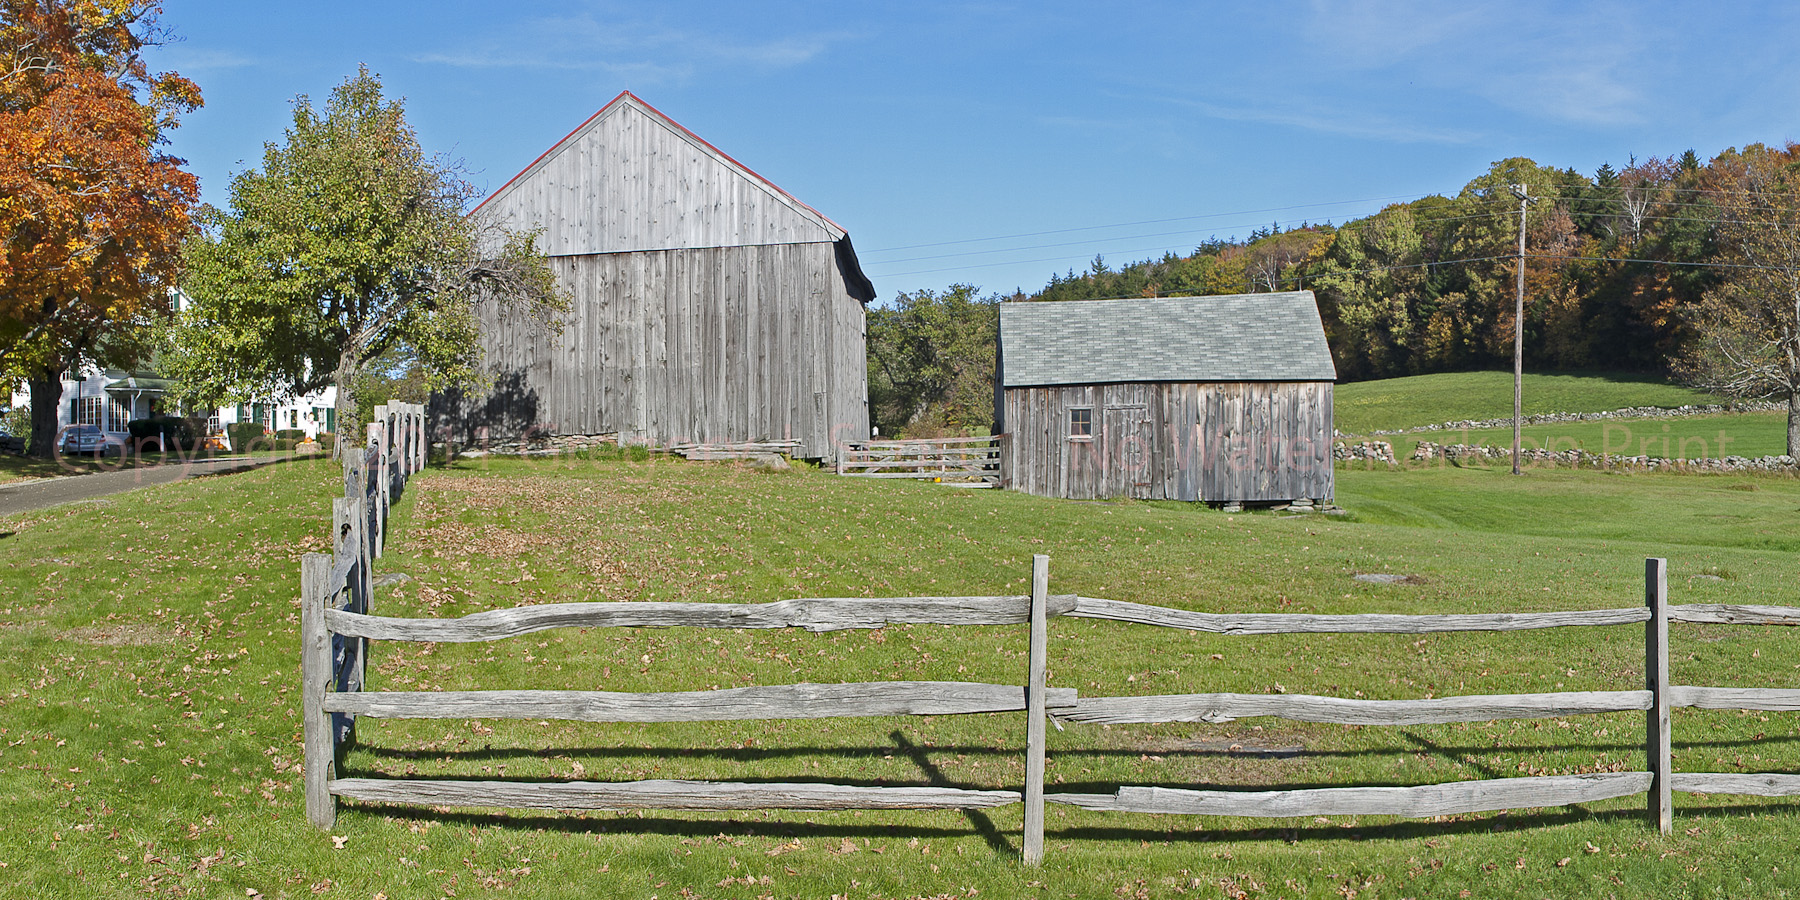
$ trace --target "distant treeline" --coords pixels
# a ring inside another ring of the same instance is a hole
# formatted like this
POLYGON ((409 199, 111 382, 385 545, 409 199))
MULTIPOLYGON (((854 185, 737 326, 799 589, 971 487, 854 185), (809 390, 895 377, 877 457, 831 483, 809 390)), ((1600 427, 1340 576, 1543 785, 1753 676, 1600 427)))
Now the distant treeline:
MULTIPOLYGON (((1770 161, 1789 171, 1800 164, 1800 147, 1771 148, 1755 145, 1702 162, 1692 153, 1635 161, 1618 170, 1604 164, 1592 177, 1516 157, 1498 162, 1452 197, 1431 195, 1338 225, 1270 226, 1242 239, 1206 241, 1187 256, 1172 254, 1111 269, 1098 256, 1087 271, 1056 276, 1038 293, 1003 299, 1064 300, 1314 290, 1341 380, 1351 381, 1511 365, 1520 202, 1511 186, 1523 185, 1530 200, 1526 215, 1525 361, 1529 369, 1676 370, 1698 339, 1695 312, 1708 292, 1733 275, 1721 262, 1720 233, 1744 216, 1747 160, 1770 161)), ((876 420, 888 434, 902 427, 924 432, 978 430, 991 422, 992 337, 997 328, 997 295, 978 299, 975 288, 957 284, 944 293, 905 294, 870 315, 871 398, 876 420)))

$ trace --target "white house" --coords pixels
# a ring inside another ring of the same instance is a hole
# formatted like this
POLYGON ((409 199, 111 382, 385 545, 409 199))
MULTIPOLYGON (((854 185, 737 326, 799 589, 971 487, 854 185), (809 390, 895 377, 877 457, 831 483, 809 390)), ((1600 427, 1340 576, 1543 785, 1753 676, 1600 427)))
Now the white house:
MULTIPOLYGON (((150 371, 129 371, 88 366, 78 373, 65 372, 57 416, 58 431, 75 424, 93 424, 124 442, 129 440, 128 421, 176 412, 174 399, 164 399, 171 383, 150 371)), ((270 432, 287 429, 300 429, 309 438, 335 431, 336 387, 328 387, 300 398, 245 403, 213 410, 207 415, 207 431, 229 441, 223 426, 245 422, 259 422, 270 432)), ((29 389, 15 390, 11 400, 14 407, 30 407, 29 389)))
POLYGON ((297 429, 305 432, 308 439, 316 439, 320 433, 336 433, 336 386, 327 386, 320 390, 299 398, 246 403, 219 409, 209 422, 209 430, 215 420, 219 426, 247 422, 261 423, 267 432, 297 429))

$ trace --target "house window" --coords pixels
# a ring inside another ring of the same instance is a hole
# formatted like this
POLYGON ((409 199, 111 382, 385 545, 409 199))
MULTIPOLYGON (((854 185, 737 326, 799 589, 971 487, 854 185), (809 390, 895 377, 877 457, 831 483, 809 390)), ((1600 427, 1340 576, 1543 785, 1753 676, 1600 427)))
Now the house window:
POLYGON ((103 398, 99 397, 81 397, 75 403, 75 424, 102 426, 103 398))
POLYGON ((107 419, 106 430, 110 432, 123 432, 127 430, 127 422, 131 419, 129 407, 115 399, 106 397, 107 419))
POLYGON ((1071 439, 1082 440, 1092 440, 1092 408, 1087 408, 1070 408, 1069 435, 1071 439))

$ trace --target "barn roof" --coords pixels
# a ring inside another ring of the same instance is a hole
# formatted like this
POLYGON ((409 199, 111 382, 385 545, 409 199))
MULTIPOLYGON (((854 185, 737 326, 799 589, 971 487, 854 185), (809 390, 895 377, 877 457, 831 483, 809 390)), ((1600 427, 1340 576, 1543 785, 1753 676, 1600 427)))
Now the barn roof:
POLYGON ((1000 304, 1001 379, 1003 387, 1138 382, 1336 381, 1336 374, 1314 296, 1310 291, 1189 297, 1053 302, 1009 302, 1000 304))
POLYGON ((542 227, 539 248, 551 256, 632 251, 841 241, 847 230, 628 92, 621 93, 477 206, 472 215, 492 215, 517 227, 542 227))

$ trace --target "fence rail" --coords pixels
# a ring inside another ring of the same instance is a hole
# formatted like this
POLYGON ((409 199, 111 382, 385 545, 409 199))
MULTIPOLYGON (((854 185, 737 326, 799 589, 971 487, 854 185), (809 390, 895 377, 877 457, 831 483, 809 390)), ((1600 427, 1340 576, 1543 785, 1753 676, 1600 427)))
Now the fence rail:
POLYGON ((1080 597, 1068 616, 1109 620, 1230 635, 1257 635, 1313 633, 1391 633, 1408 634, 1469 631, 1511 631, 1562 627, 1631 624, 1650 620, 1652 613, 1648 608, 1509 614, 1392 615, 1388 614, 1328 615, 1278 614, 1210 614, 1121 601, 1080 597))
MULTIPOLYGON (((560 627, 690 627, 744 629, 800 628, 814 632, 878 628, 891 624, 988 625, 1021 624, 1029 621, 1030 596, 1010 596, 877 598, 803 598, 760 604, 725 604, 670 602, 605 602, 550 604, 487 611, 453 619, 413 619, 383 618, 336 610, 327 611, 327 623, 339 634, 387 640, 457 642, 498 640, 560 627)), ((1074 594, 1048 598, 1050 608, 1066 612, 1077 606, 1074 594)))
POLYGON ((970 487, 993 487, 999 483, 1000 436, 989 437, 850 442, 839 448, 837 471, 838 475, 867 478, 892 478, 927 479, 970 487))
POLYGON ((355 578, 339 579, 331 556, 312 554, 303 559, 302 633, 305 657, 307 810, 316 825, 330 827, 338 798, 432 806, 582 809, 848 809, 977 808, 1023 803, 1022 858, 1033 866, 1043 859, 1044 804, 1059 803, 1099 811, 1268 817, 1367 814, 1425 817, 1514 808, 1551 807, 1644 794, 1655 825, 1666 834, 1672 827, 1671 791, 1800 797, 1800 776, 1782 773, 1676 773, 1671 764, 1670 709, 1677 706, 1717 709, 1800 710, 1800 690, 1672 685, 1668 667, 1668 621, 1800 625, 1800 608, 1764 606, 1667 605, 1666 561, 1647 559, 1643 608, 1486 615, 1359 615, 1211 614, 1049 592, 1048 556, 1033 557, 1031 594, 1014 596, 799 599, 760 604, 650 603, 570 603, 502 609, 447 620, 382 618, 335 602, 355 578), (342 736, 330 716, 555 719, 594 722, 666 722, 1003 713, 1026 711, 1025 781, 1019 791, 928 787, 681 781, 523 783, 464 780, 335 778, 331 767, 342 736), (816 631, 880 627, 897 623, 957 625, 1030 624, 1023 684, 905 681, 764 686, 705 691, 636 693, 562 690, 363 691, 360 679, 330 681, 332 641, 475 641, 508 638, 552 628, 633 627, 800 628, 816 631), (1075 689, 1046 687, 1052 617, 1089 618, 1241 636, 1322 633, 1414 633, 1644 625, 1647 668, 1643 690, 1477 695, 1404 700, 1370 700, 1300 694, 1202 694, 1083 698, 1075 689), (1046 793, 1046 726, 1051 722, 1098 723, 1223 722, 1257 715, 1331 724, 1393 726, 1620 713, 1645 712, 1645 771, 1492 779, 1397 787, 1237 790, 1121 785, 1112 793, 1046 793))
POLYGON ((1454 782, 1410 787, 1362 787, 1253 792, 1196 790, 1140 786, 1121 787, 1116 794, 1052 794, 1047 800, 1094 810, 1191 815, 1223 815, 1249 817, 1289 817, 1382 814, 1419 818, 1501 809, 1563 806, 1640 794, 1649 789, 1654 777, 1648 771, 1557 776, 1542 776, 1454 782))

